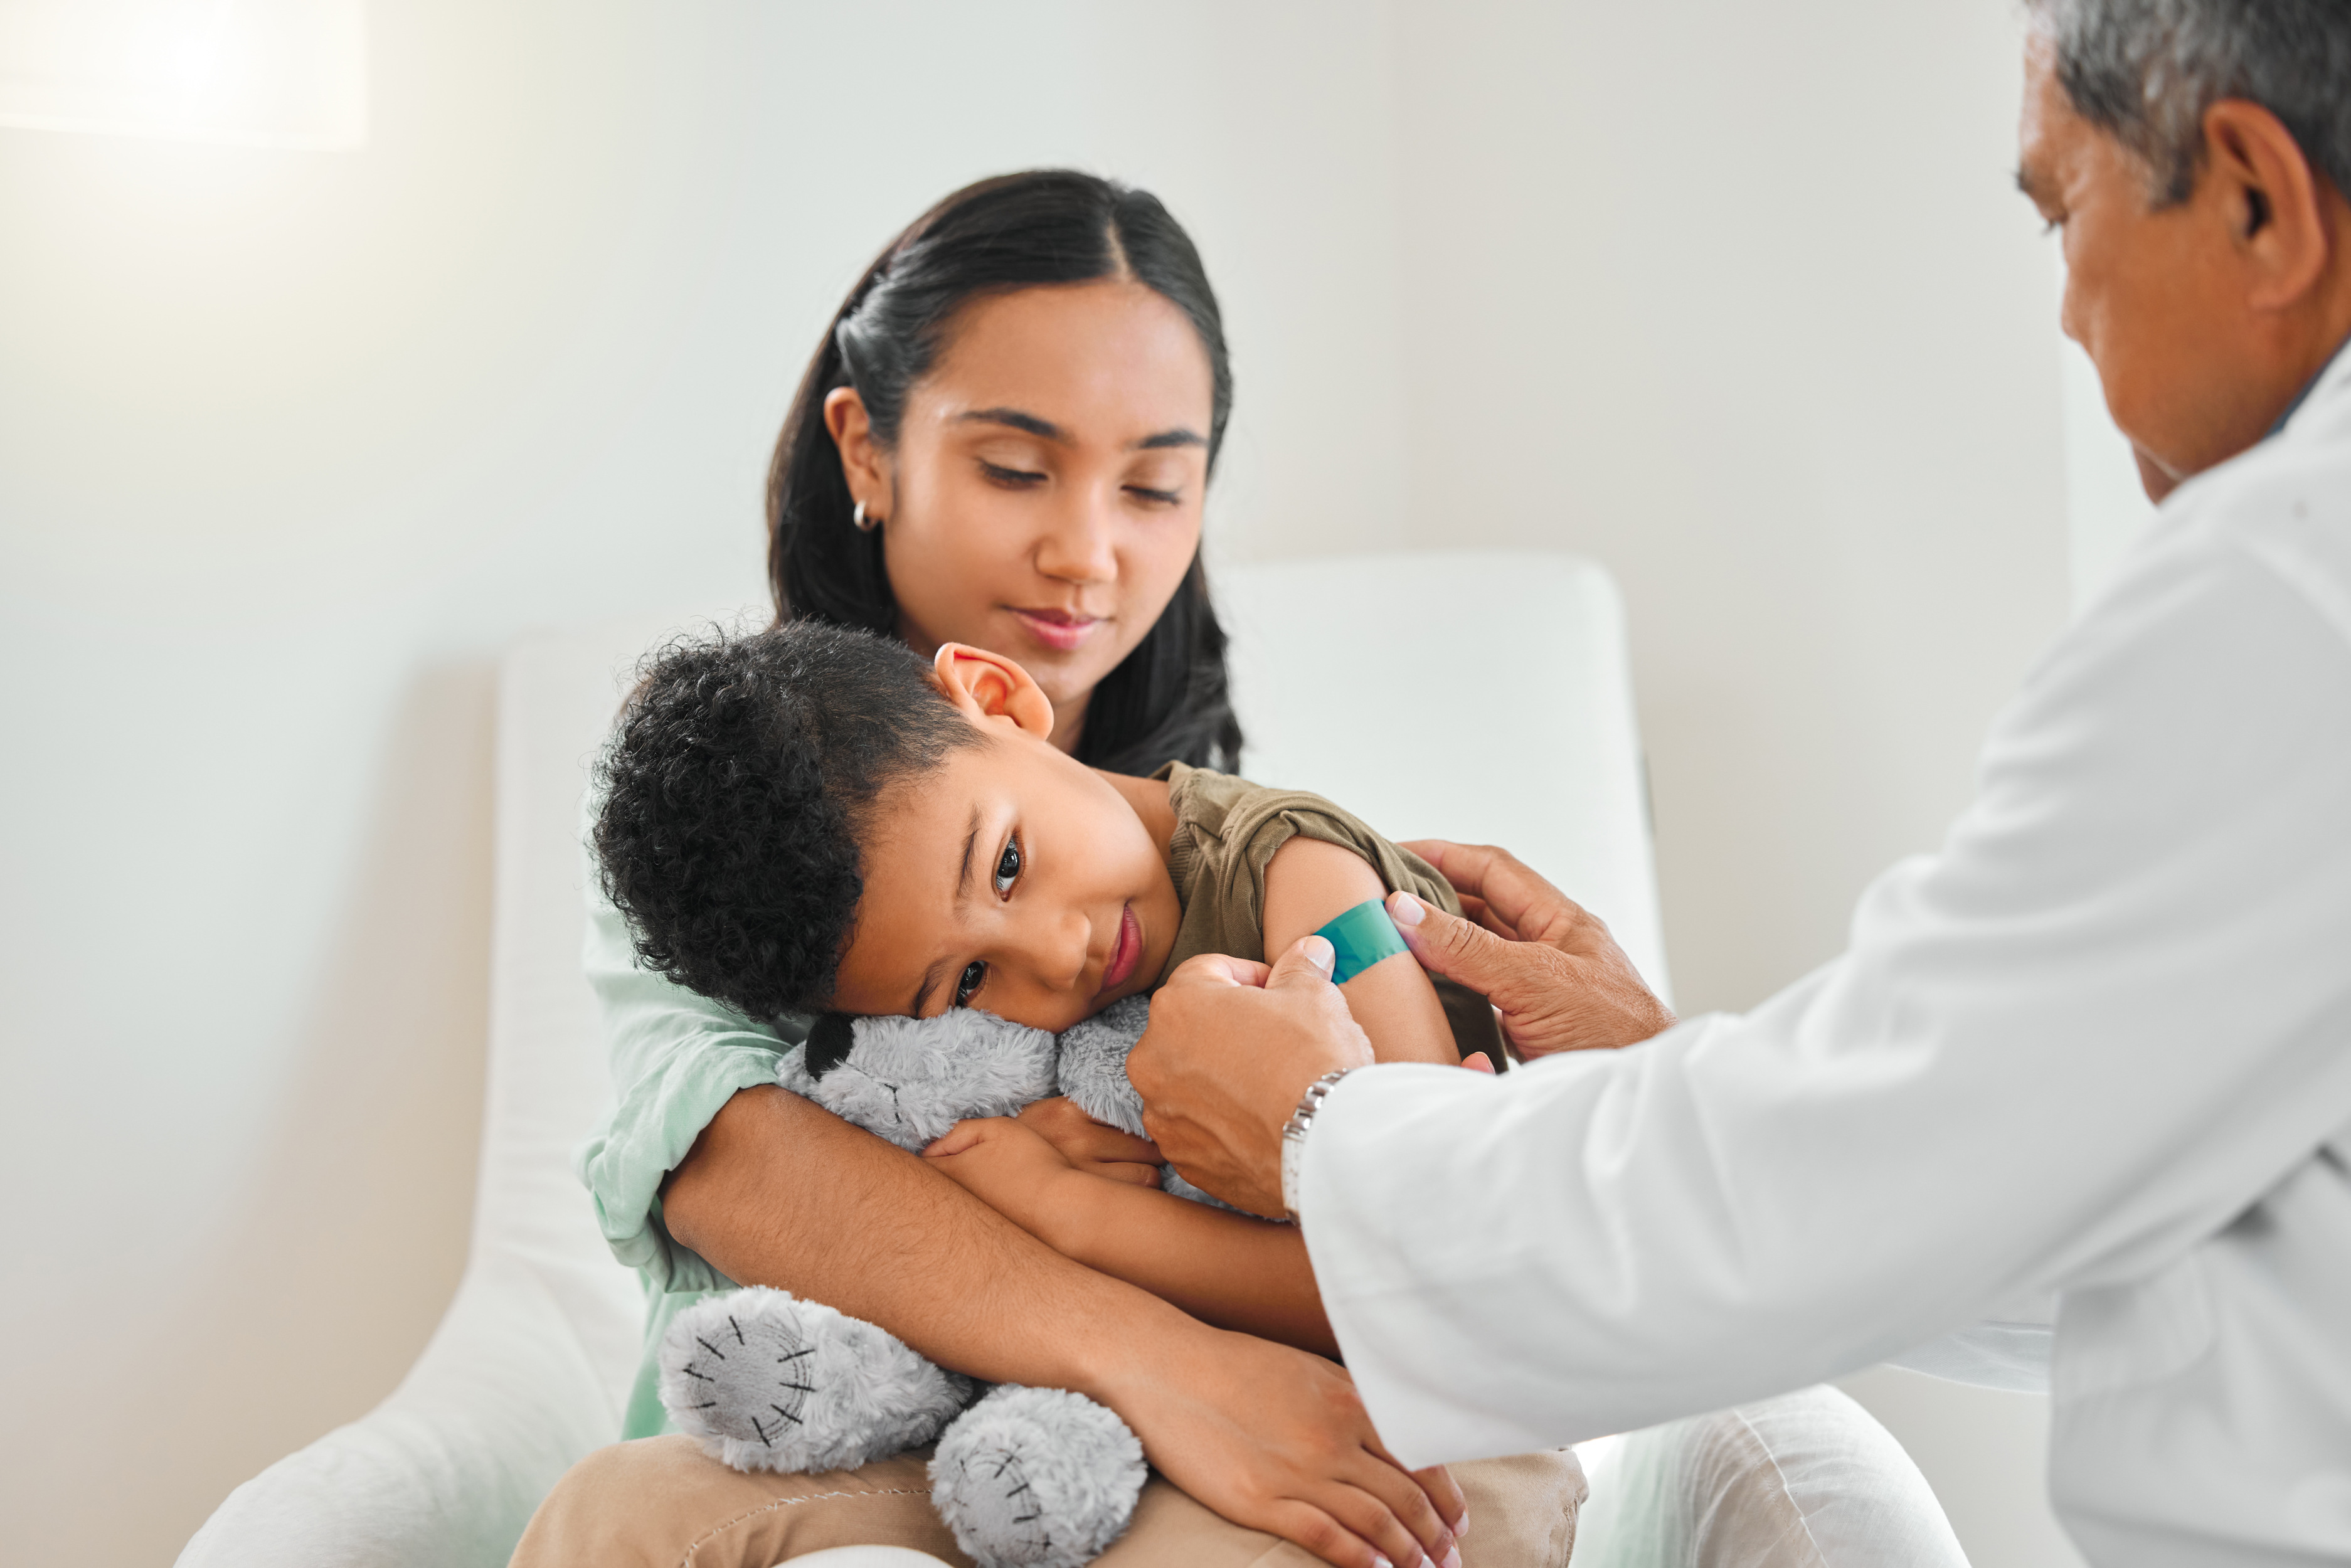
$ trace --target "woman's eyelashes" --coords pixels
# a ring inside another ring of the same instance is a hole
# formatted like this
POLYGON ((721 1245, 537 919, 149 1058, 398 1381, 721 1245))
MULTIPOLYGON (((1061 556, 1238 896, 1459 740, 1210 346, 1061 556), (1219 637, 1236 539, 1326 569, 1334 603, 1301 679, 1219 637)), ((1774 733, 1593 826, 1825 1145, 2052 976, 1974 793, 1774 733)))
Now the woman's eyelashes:
POLYGON ((1044 473, 1006 466, 981 459, 978 464, 985 477, 992 483, 1009 488, 1023 489, 1041 485, 1047 476, 1044 473))
POLYGON ((1181 490, 1158 489, 1136 485, 1125 486, 1127 494, 1153 507, 1170 507, 1179 505, 1184 498, 1181 490))

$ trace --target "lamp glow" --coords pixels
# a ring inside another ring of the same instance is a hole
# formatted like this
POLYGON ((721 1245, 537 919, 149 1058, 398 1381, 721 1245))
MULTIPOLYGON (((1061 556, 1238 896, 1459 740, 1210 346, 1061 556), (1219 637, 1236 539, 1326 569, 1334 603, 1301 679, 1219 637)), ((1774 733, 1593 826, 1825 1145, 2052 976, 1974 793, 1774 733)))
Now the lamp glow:
POLYGON ((367 127, 363 0, 0 0, 0 126, 310 149, 345 149, 362 145, 367 127))

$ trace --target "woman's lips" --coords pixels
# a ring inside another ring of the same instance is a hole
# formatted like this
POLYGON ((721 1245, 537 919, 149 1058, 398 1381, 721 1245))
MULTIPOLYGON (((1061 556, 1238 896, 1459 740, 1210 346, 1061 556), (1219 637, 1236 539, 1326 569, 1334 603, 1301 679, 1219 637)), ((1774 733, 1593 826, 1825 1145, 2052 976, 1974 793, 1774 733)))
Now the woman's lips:
POLYGON ((1123 907, 1119 932, 1098 988, 1097 995, 1104 994, 1116 988, 1131 977, 1141 957, 1143 944, 1139 922, 1130 904, 1123 907))
POLYGON ((1010 612, 1037 641, 1045 646, 1060 652, 1072 651, 1083 644, 1102 622, 1101 619, 1056 610, 1036 610, 1013 608, 1010 612))

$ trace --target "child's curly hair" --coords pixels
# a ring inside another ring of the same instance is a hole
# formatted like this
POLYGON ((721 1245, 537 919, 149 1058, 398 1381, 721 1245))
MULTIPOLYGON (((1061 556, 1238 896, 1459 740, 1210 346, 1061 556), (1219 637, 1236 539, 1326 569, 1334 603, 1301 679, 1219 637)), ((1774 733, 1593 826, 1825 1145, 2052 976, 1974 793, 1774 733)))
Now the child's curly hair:
POLYGON ((642 962, 676 982, 761 1020, 820 1009, 832 989, 862 891, 859 841, 880 796, 893 786, 938 768, 953 751, 986 738, 946 701, 924 662, 903 643, 869 632, 799 620, 760 632, 682 639, 653 654, 596 770, 602 800, 592 832, 602 889, 629 921, 642 962))

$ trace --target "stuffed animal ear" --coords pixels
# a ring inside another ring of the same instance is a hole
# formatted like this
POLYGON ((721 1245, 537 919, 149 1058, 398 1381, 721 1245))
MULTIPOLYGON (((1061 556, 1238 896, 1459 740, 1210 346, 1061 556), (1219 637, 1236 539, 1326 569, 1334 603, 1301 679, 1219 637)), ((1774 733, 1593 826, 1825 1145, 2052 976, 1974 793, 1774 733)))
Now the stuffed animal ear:
POLYGON ((807 1061, 812 1082, 807 1096, 838 1115, 903 1147, 918 1151, 965 1118, 1009 1115, 1053 1091, 1056 1040, 1050 1033, 998 1019, 973 1009, 957 1008, 932 1018, 832 1016, 819 1020, 807 1045, 807 1061))
POLYGON ((806 1070, 810 1076, 820 1079, 846 1061, 855 1043, 852 1015, 833 1011, 821 1014, 817 1017, 805 1043, 803 1060, 806 1070))

